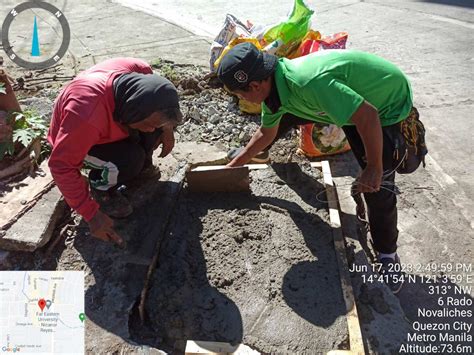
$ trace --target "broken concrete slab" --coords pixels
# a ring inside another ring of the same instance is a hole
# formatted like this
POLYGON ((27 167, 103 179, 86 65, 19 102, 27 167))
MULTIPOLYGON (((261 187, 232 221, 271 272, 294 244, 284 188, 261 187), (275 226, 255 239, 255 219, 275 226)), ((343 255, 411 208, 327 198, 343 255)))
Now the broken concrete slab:
POLYGON ((16 251, 27 251, 31 252, 45 245, 50 240, 56 224, 63 214, 65 209, 65 204, 62 199, 61 194, 57 188, 54 188, 42 196, 38 202, 7 229, 0 231, 0 248, 5 250, 16 251))
POLYGON ((176 144, 171 154, 178 160, 183 160, 187 162, 192 165, 218 165, 226 163, 226 159, 227 153, 208 143, 185 142, 181 142, 176 144))
POLYGON ((7 185, 0 196, 0 205, 3 213, 0 216, 0 230, 5 229, 15 217, 23 213, 27 209, 31 207, 31 202, 36 200, 39 198, 52 187, 53 180, 46 161, 44 161, 40 166, 33 176, 30 176, 23 180, 19 186, 20 187, 10 188, 7 185))

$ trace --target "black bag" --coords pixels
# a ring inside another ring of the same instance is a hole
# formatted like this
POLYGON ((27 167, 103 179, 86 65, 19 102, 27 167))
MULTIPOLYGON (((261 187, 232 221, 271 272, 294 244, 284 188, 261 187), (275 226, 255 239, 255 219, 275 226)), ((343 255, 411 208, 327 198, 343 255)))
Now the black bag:
POLYGON ((419 166, 422 162, 425 168, 425 156, 428 152, 425 141, 425 129, 423 124, 419 119, 419 115, 417 110, 414 106, 406 119, 394 127, 398 128, 393 132, 394 156, 394 164, 393 168, 400 174, 409 174, 415 171, 419 166))

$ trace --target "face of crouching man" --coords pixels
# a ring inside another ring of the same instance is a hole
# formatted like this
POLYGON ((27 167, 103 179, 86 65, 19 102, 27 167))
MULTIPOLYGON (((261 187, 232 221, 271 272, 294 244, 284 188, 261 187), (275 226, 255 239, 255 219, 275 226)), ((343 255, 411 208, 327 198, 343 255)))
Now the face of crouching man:
POLYGON ((157 129, 169 128, 173 128, 177 126, 178 122, 176 122, 172 119, 169 119, 165 112, 158 111, 153 113, 149 116, 143 120, 129 125, 130 128, 135 129, 142 132, 153 132, 157 129))
POLYGON ((241 89, 237 89, 231 92, 234 94, 240 99, 243 99, 247 101, 251 102, 255 104, 260 104, 266 100, 270 94, 271 89, 272 85, 272 79, 273 78, 269 77, 263 80, 255 81, 250 82, 249 85, 241 89))
POLYGON ((154 148, 162 145, 161 157, 168 155, 174 147, 174 136, 173 132, 176 126, 180 124, 183 117, 179 108, 179 100, 177 91, 174 85, 168 80, 155 74, 149 74, 129 73, 121 76, 114 81, 115 106, 114 116, 114 120, 130 128, 146 133, 151 133, 159 129, 163 132, 158 138, 154 148))
POLYGON ((227 89, 242 99, 256 104, 260 104, 267 99, 270 94, 273 83, 273 75, 276 69, 278 59, 276 56, 261 52, 252 43, 242 43, 237 45, 228 51, 221 60, 217 69, 217 76, 227 89))

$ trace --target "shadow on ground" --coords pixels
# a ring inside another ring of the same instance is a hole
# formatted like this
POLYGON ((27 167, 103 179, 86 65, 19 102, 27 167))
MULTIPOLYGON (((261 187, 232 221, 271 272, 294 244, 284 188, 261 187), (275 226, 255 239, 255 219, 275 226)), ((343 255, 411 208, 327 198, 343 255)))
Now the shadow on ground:
POLYGON ((435 3, 438 4, 454 6, 470 8, 474 8, 474 3, 470 0, 423 0, 423 2, 435 3))

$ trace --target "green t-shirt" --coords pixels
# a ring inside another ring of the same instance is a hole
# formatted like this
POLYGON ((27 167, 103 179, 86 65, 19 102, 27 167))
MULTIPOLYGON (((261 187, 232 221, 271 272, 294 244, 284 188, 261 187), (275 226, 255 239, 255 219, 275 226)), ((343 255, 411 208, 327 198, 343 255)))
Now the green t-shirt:
POLYGON ((278 112, 274 113, 262 102, 262 127, 269 128, 278 125, 284 113, 291 113, 299 117, 319 122, 335 124, 340 127, 346 125, 354 125, 349 120, 364 100, 376 107, 383 127, 402 121, 407 117, 412 107, 412 93, 409 81, 401 70, 388 61, 372 54, 353 50, 326 50, 291 60, 283 58, 279 60, 274 77, 281 104, 278 112))

